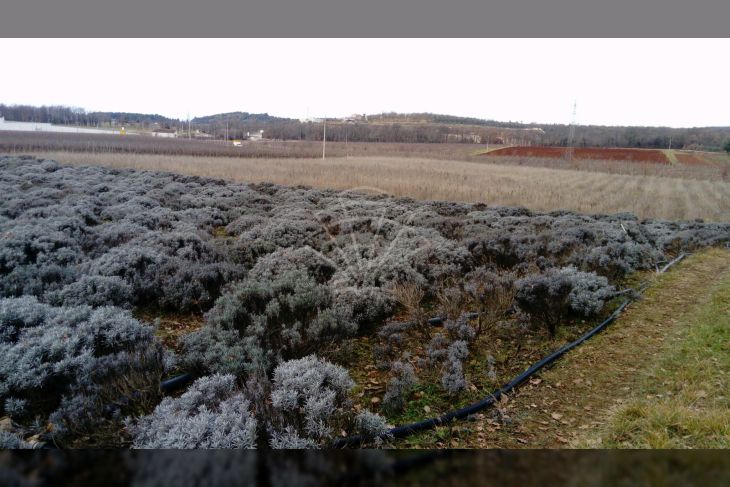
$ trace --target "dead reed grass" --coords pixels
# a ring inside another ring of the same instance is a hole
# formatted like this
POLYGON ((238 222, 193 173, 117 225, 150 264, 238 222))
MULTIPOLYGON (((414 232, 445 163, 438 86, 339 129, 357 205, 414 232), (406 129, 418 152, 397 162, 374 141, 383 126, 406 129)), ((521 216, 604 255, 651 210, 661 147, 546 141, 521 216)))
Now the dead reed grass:
POLYGON ((613 174, 577 170, 489 164, 462 161, 407 158, 361 157, 323 159, 260 159, 133 154, 48 152, 36 154, 63 163, 174 172, 246 182, 268 181, 280 184, 340 189, 373 188, 395 195, 427 200, 446 200, 517 206, 546 211, 564 209, 587 213, 631 212, 642 218, 685 220, 700 218, 710 221, 730 221, 730 183, 719 180, 699 180, 637 175, 613 174))

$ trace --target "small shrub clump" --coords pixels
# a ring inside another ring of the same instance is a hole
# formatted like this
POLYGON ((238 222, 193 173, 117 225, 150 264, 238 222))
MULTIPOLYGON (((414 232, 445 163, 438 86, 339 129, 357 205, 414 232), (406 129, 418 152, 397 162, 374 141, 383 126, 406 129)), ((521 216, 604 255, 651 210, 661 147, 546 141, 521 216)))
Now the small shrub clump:
POLYGON ((287 361, 281 364, 274 370, 271 397, 273 411, 272 426, 279 445, 283 439, 287 438, 294 443, 301 442, 318 445, 326 445, 342 428, 337 427, 345 424, 350 405, 347 392, 355 385, 345 368, 319 359, 314 354, 300 359, 287 361))
POLYGON ((399 360, 394 362, 391 366, 391 377, 387 384, 385 394, 383 397, 383 407, 392 413, 398 412, 402 411, 409 396, 418 382, 413 366, 409 362, 399 360))
POLYGON ((185 347, 183 361, 200 370, 223 372, 227 367, 219 361, 234 357, 237 365, 229 372, 236 373, 242 368, 246 370, 270 372, 276 365, 284 360, 307 354, 331 340, 357 332, 357 325, 352 323, 350 310, 335 307, 331 288, 324 284, 319 284, 307 273, 300 271, 288 271, 268 281, 248 279, 232 286, 230 290, 218 299, 214 307, 206 316, 206 327, 182 340, 185 347), (220 340, 221 344, 216 353, 206 352, 205 348, 220 340))
POLYGON ((463 361, 469 356, 469 351, 467 342, 463 340, 458 340, 451 343, 447 350, 441 382, 443 388, 450 394, 455 394, 467 388, 467 383, 464 375, 463 366, 463 361))
POLYGON ((118 421, 120 413, 141 411, 157 399, 159 379, 163 371, 163 351, 151 327, 142 325, 125 310, 111 307, 92 308, 88 306, 68 307, 55 307, 41 303, 32 297, 0 299, 0 414, 8 414, 17 420, 27 422, 36 417, 47 418, 60 441, 70 433, 96 430, 104 421, 118 421))
POLYGON ((547 327, 550 335, 554 336, 558 325, 565 319, 572 317, 588 317, 596 315, 602 309, 605 302, 613 297, 615 293, 615 288, 608 284, 607 278, 591 273, 581 272, 572 267, 557 269, 551 269, 542 274, 528 276, 517 281, 516 301, 521 309, 527 313, 536 321, 547 327))
POLYGON ((198 379, 179 398, 165 397, 152 414, 139 418, 136 423, 128 421, 128 431, 133 437, 133 448, 148 449, 170 448, 177 449, 193 449, 256 448, 257 422, 250 409, 250 403, 236 387, 235 378, 231 375, 214 375, 198 379))

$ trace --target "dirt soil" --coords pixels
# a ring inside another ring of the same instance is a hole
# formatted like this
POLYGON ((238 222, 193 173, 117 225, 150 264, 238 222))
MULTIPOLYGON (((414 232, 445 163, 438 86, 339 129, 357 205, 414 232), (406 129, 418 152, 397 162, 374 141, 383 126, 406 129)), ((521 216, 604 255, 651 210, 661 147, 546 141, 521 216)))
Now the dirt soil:
POLYGON ((610 416, 612 408, 618 407, 632 395, 632 387, 664 347, 671 346, 682 317, 709 300, 709 291, 715 282, 730 272, 730 252, 722 249, 714 249, 690 256, 667 273, 656 277, 641 301, 634 303, 605 331, 559 360, 553 368, 544 371, 517 390, 495 410, 487 411, 477 416, 476 421, 467 421, 453 427, 444 435, 450 437, 449 446, 476 448, 565 448, 582 444, 592 429, 605 423, 610 416))
POLYGON ((701 155, 699 154, 688 152, 678 152, 678 151, 674 154, 677 159, 679 163, 687 165, 710 166, 714 164, 709 161, 701 155))
MULTIPOLYGON (((573 149, 573 158, 577 160, 608 160, 665 164, 670 162, 661 150, 651 149, 617 148, 600 148, 578 147, 573 149)), ((561 158, 565 157, 566 148, 562 147, 549 147, 515 146, 490 151, 484 155, 493 156, 528 157, 561 158)))

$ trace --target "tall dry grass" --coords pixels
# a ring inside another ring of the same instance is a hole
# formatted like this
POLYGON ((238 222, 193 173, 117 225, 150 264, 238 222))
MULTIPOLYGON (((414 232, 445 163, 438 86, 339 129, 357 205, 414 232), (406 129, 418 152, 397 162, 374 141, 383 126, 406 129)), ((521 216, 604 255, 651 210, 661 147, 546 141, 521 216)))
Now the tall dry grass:
POLYGON ((713 181, 579 171, 575 170, 487 164, 462 161, 379 157, 366 158, 302 159, 260 159, 129 154, 97 154, 53 152, 37 154, 64 163, 80 165, 98 165, 174 172, 248 182, 266 181, 288 185, 305 185, 323 188, 347 189, 369 187, 395 195, 423 199, 461 201, 526 207, 537 210, 567 209, 587 213, 631 212, 642 218, 685 220, 700 218, 710 221, 730 221, 730 183, 719 180, 713 181))
POLYGON ((712 180, 718 179, 730 183, 730 175, 728 171, 730 160, 723 154, 703 153, 703 157, 708 163, 704 165, 698 165, 682 164, 678 162, 668 164, 646 163, 612 160, 570 160, 554 158, 534 157, 503 157, 483 155, 483 162, 501 165, 540 167, 555 169, 564 169, 615 174, 654 176, 689 179, 712 180))

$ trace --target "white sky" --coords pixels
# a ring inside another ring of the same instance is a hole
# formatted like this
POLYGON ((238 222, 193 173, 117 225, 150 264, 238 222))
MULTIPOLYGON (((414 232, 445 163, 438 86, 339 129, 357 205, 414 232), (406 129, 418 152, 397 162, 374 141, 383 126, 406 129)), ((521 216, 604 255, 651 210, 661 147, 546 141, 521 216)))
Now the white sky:
POLYGON ((688 126, 730 126, 730 68, 727 63, 730 39, 128 39, 0 39, 3 70, 0 80, 0 103, 77 106, 90 110, 154 113, 181 119, 224 112, 245 111, 297 118, 387 112, 428 112, 509 121, 552 123, 570 123, 573 102, 577 101, 578 124, 688 126))

